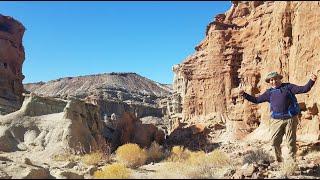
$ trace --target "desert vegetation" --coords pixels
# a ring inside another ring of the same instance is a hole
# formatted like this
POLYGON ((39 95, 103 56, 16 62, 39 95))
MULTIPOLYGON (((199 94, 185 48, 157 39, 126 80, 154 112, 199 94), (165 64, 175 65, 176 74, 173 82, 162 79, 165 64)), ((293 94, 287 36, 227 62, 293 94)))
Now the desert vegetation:
POLYGON ((151 164, 156 163, 161 165, 153 174, 153 178, 214 178, 223 177, 224 174, 232 168, 232 164, 227 154, 219 150, 215 150, 209 153, 205 153, 204 151, 192 151, 182 146, 175 146, 165 152, 162 146, 154 142, 149 148, 144 149, 139 147, 139 145, 130 143, 118 147, 114 154, 114 160, 112 164, 105 165, 94 173, 94 178, 126 178, 133 177, 133 171, 141 169, 148 165, 147 163, 151 164))

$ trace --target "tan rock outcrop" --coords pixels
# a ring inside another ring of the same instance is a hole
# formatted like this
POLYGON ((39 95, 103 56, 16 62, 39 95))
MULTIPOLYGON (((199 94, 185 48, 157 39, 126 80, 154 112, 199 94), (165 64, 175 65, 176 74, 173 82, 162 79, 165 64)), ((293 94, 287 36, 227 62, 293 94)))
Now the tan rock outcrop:
MULTIPOLYGON (((215 20, 208 25, 205 39, 196 47, 196 51, 183 62, 173 67, 175 75, 173 89, 182 96, 182 121, 191 123, 192 122, 206 121, 210 117, 222 118, 228 121, 232 134, 236 133, 235 139, 241 139, 254 130, 258 126, 264 127, 269 118, 269 108, 267 103, 255 105, 238 97, 237 90, 240 85, 244 85, 247 93, 257 96, 265 91, 269 87, 264 81, 265 75, 271 71, 279 71, 284 77, 282 82, 289 82, 303 86, 309 79, 309 74, 320 69, 317 65, 320 61, 319 45, 320 11, 319 2, 275 2, 271 1, 261 2, 255 2, 235 1, 226 13, 217 15, 215 20)), ((319 139, 319 126, 318 109, 320 100, 318 94, 320 88, 318 81, 308 94, 297 95, 299 103, 305 106, 304 112, 311 108, 312 113, 308 113, 300 118, 302 127, 299 131, 300 137, 307 136, 313 138, 304 138, 310 141, 319 139)), ((255 133, 255 137, 265 136, 256 132, 263 131, 258 129, 255 133)))
POLYGON ((106 141, 102 135, 103 123, 99 117, 99 110, 97 106, 90 104, 88 104, 83 101, 75 99, 61 100, 50 98, 39 97, 32 94, 27 96, 21 109, 15 112, 0 117, 0 151, 11 152, 21 150, 32 149, 38 152, 43 152, 44 157, 49 157, 54 154, 66 151, 73 153, 87 153, 93 151, 106 149, 106 141))
POLYGON ((22 65, 25 59, 24 48, 22 44, 22 40, 25 29, 23 25, 14 19, 8 16, 4 16, 0 14, 0 114, 6 114, 17 110, 21 107, 23 100, 22 94, 24 89, 23 88, 22 80, 24 79, 24 75, 22 73, 22 65))

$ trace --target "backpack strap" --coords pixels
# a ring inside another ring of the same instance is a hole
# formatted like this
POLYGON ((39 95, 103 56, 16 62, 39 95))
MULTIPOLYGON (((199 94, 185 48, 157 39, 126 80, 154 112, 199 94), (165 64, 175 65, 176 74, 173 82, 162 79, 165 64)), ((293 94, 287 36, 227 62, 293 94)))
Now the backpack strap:
POLYGON ((285 86, 286 91, 287 89, 289 100, 290 98, 290 102, 291 104, 289 105, 289 109, 290 109, 294 109, 292 110, 294 111, 292 112, 289 110, 288 113, 292 118, 295 114, 296 115, 296 113, 300 113, 300 111, 301 111, 296 97, 291 91, 288 87, 288 86, 289 85, 285 86), (295 113, 293 114, 291 113, 295 113))
POLYGON ((293 103, 297 102, 297 98, 295 96, 288 87, 288 85, 284 86, 284 87, 287 91, 290 99, 291 101, 291 103, 293 103))

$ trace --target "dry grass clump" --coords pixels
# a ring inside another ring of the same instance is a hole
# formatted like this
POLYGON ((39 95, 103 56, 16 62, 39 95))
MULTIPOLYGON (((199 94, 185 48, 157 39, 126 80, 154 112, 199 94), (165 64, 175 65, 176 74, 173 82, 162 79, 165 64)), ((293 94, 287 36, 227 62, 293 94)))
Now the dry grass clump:
POLYGON ((316 150, 313 150, 309 152, 308 153, 305 157, 307 159, 313 159, 315 164, 320 164, 320 151, 316 150))
POLYGON ((189 167, 189 171, 187 172, 186 173, 187 177, 194 179, 215 178, 214 177, 214 169, 215 171, 214 164, 213 164, 209 162, 209 154, 206 154, 202 151, 198 151, 200 152, 192 152, 188 158, 186 162, 186 163, 190 165, 189 167))
POLYGON ((158 170, 154 173, 153 178, 158 179, 187 179, 188 177, 188 172, 190 172, 189 167, 190 169, 190 166, 184 163, 180 162, 164 161, 158 170))
POLYGON ((116 160, 124 164, 128 167, 135 168, 145 164, 146 161, 148 156, 146 151, 145 150, 140 148, 137 144, 128 143, 119 147, 116 151, 116 160))
POLYGON ((167 159, 168 161, 177 162, 181 162, 187 160, 190 155, 191 152, 187 149, 186 149, 182 146, 174 146, 173 148, 172 146, 171 152, 168 158, 167 159))
POLYGON ((163 165, 163 169, 159 171, 156 176, 158 178, 198 178, 202 179, 207 178, 218 178, 223 176, 231 168, 231 163, 229 157, 224 153, 218 150, 216 150, 208 154, 202 151, 192 152, 179 146, 177 146, 172 148, 171 153, 169 157, 167 162, 163 165))
POLYGON ((246 163, 250 164, 262 162, 271 162, 273 158, 270 154, 261 149, 257 149, 259 150, 254 150, 249 152, 249 153, 244 156, 243 160, 243 164, 247 164, 246 163))
POLYGON ((314 159, 320 158, 319 154, 320 156, 320 151, 315 150, 311 150, 307 152, 304 156, 304 157, 314 159))
POLYGON ((103 161, 107 161, 109 160, 109 156, 99 151, 95 152, 94 152, 87 154, 85 154, 85 155, 81 157, 81 162, 85 163, 83 164, 92 165, 96 165, 100 162, 103 161))
POLYGON ((208 178, 221 178, 229 169, 234 168, 231 166, 231 162, 228 156, 223 152, 218 150, 214 150, 214 151, 208 154, 207 154, 202 151, 193 153, 192 152, 187 161, 191 166, 190 172, 188 172, 188 177, 193 178, 201 178, 199 179, 208 178))
POLYGON ((74 162, 79 160, 80 158, 79 156, 68 153, 63 153, 61 154, 56 154, 52 156, 52 160, 57 161, 65 161, 74 162))
POLYGON ((199 151, 195 152, 189 152, 188 158, 186 160, 188 163, 196 165, 201 164, 206 161, 207 155, 204 151, 199 151))
POLYGON ((154 162, 162 160, 165 156, 164 152, 163 152, 161 147, 158 143, 154 142, 153 142, 149 148, 147 152, 148 156, 148 160, 154 162))
POLYGON ((286 160, 288 161, 283 161, 285 162, 281 163, 280 168, 280 173, 283 175, 288 176, 293 175, 296 170, 298 170, 298 166, 296 162, 292 160, 286 160))
POLYGON ((216 166, 223 166, 231 164, 231 162, 227 154, 219 150, 214 150, 214 151, 208 154, 208 159, 206 160, 207 162, 215 165, 216 166))
POLYGON ((56 161, 60 161, 79 162, 79 161, 81 162, 88 165, 97 165, 100 161, 107 162, 110 160, 110 154, 109 149, 103 150, 106 152, 102 152, 102 150, 94 151, 84 155, 74 154, 74 151, 66 149, 62 149, 64 150, 59 154, 56 154, 52 156, 52 160, 56 161))
POLYGON ((110 165, 105 166, 100 170, 96 171, 93 176, 96 179, 126 179, 130 178, 131 174, 131 170, 125 167, 127 166, 124 165, 119 163, 115 163, 110 165))

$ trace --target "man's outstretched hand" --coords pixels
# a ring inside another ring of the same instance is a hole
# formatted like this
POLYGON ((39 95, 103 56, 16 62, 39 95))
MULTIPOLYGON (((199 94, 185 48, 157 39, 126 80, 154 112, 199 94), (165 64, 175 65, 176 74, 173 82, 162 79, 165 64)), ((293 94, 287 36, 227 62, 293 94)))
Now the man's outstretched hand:
POLYGON ((312 73, 311 74, 310 78, 312 81, 316 81, 317 79, 317 75, 316 75, 312 73))
POLYGON ((244 93, 244 90, 242 89, 239 90, 239 94, 241 97, 244 93))
POLYGON ((244 93, 244 86, 241 82, 238 88, 238 92, 241 97, 244 93))

